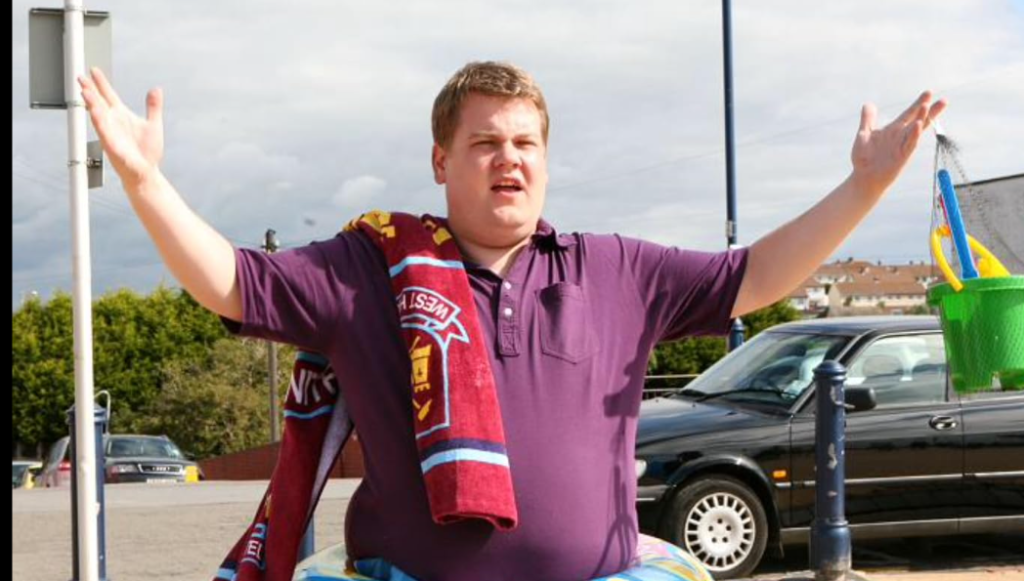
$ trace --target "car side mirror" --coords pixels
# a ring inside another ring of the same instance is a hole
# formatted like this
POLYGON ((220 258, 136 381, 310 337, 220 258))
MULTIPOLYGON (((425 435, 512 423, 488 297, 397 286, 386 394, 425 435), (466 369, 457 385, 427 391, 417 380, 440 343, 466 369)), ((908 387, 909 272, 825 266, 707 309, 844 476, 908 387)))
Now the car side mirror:
POLYGON ((871 410, 877 407, 877 401, 874 389, 872 387, 858 386, 853 386, 845 388, 845 401, 847 409, 854 412, 871 410))

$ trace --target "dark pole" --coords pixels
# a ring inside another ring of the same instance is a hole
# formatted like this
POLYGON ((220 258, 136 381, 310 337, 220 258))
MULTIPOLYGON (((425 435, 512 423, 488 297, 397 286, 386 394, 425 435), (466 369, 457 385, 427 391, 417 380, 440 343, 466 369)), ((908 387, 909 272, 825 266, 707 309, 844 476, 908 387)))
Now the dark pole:
MULTIPOLYGON (((278 414, 277 373, 277 353, 276 344, 272 341, 267 341, 268 353, 268 361, 269 369, 268 373, 269 381, 270 443, 279 441, 280 437, 278 414)), ((268 229, 265 234, 263 249, 267 254, 271 254, 277 251, 279 246, 276 236, 276 231, 272 229, 268 229)))
POLYGON ((272 341, 268 341, 269 388, 270 412, 270 431, 271 442, 276 442, 280 440, 280 434, 278 416, 278 400, 276 380, 277 376, 277 351, 276 344, 272 341))
POLYGON ((845 581, 851 566, 851 539, 849 527, 845 517, 845 392, 846 370, 842 365, 834 361, 825 361, 815 369, 816 396, 815 441, 815 514, 810 531, 810 567, 815 573, 815 581, 845 581))
MULTIPOLYGON (((737 244, 736 188, 735 169, 735 147, 734 140, 732 48, 731 17, 731 0, 722 0, 723 45, 724 65, 725 130, 726 146, 727 214, 726 232, 728 248, 734 248, 737 244)), ((728 339, 728 345, 730 351, 740 346, 744 339, 744 327, 741 319, 736 318, 733 322, 728 339)))

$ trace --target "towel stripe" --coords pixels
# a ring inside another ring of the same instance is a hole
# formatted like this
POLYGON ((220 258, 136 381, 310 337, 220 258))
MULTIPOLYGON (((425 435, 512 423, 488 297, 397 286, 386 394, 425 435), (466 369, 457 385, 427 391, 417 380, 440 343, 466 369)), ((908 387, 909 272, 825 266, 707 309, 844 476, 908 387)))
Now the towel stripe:
POLYGON ((285 418, 293 418, 301 420, 309 420, 332 412, 335 406, 331 405, 327 405, 307 413, 303 413, 287 410, 284 413, 285 418))
POLYGON ((389 273, 392 278, 396 277, 409 266, 416 265, 426 265, 450 269, 464 270, 465 268, 461 261, 455 261, 443 260, 420 256, 410 256, 400 261, 389 269, 389 273))
POLYGON ((438 453, 455 449, 474 449, 486 452, 490 452, 502 455, 507 455, 506 447, 500 443, 484 440, 465 438, 456 438, 448 440, 441 440, 430 445, 420 451, 420 457, 421 461, 426 459, 438 453))
POLYGON ((508 468, 509 464, 508 458, 505 454, 501 454, 473 449, 454 449, 436 454, 428 458, 421 463, 421 469, 424 475, 435 467, 441 464, 459 461, 471 461, 502 466, 508 468))

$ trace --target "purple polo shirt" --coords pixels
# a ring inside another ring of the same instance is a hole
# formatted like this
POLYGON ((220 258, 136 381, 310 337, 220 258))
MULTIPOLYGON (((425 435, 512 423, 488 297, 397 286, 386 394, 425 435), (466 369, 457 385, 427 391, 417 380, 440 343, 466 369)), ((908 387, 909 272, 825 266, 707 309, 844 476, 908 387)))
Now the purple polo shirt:
POLYGON ((370 240, 354 232, 292 251, 271 255, 245 250, 237 251, 238 279, 242 293, 244 320, 239 333, 299 345, 327 355, 336 372, 363 445, 366 475, 350 503, 346 520, 346 547, 351 558, 381 557, 422 581, 581 581, 622 571, 633 564, 637 539, 634 450, 637 417, 649 354, 658 341, 692 335, 725 333, 745 267, 747 250, 712 253, 688 251, 611 235, 559 235, 543 220, 529 245, 521 251, 505 278, 467 263, 467 270, 496 382, 520 521, 517 530, 501 533, 481 521, 439 526, 431 520, 413 433, 409 362, 383 256, 370 240))

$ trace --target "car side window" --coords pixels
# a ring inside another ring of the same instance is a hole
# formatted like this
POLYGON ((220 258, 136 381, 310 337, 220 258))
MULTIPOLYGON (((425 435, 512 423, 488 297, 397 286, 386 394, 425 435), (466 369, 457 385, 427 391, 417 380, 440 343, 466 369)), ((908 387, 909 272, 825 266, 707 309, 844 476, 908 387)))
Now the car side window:
POLYGON ((944 345, 941 334, 931 334, 888 337, 877 340, 861 352, 849 366, 847 385, 869 387, 874 390, 878 408, 941 402, 946 401, 946 365, 944 345))

